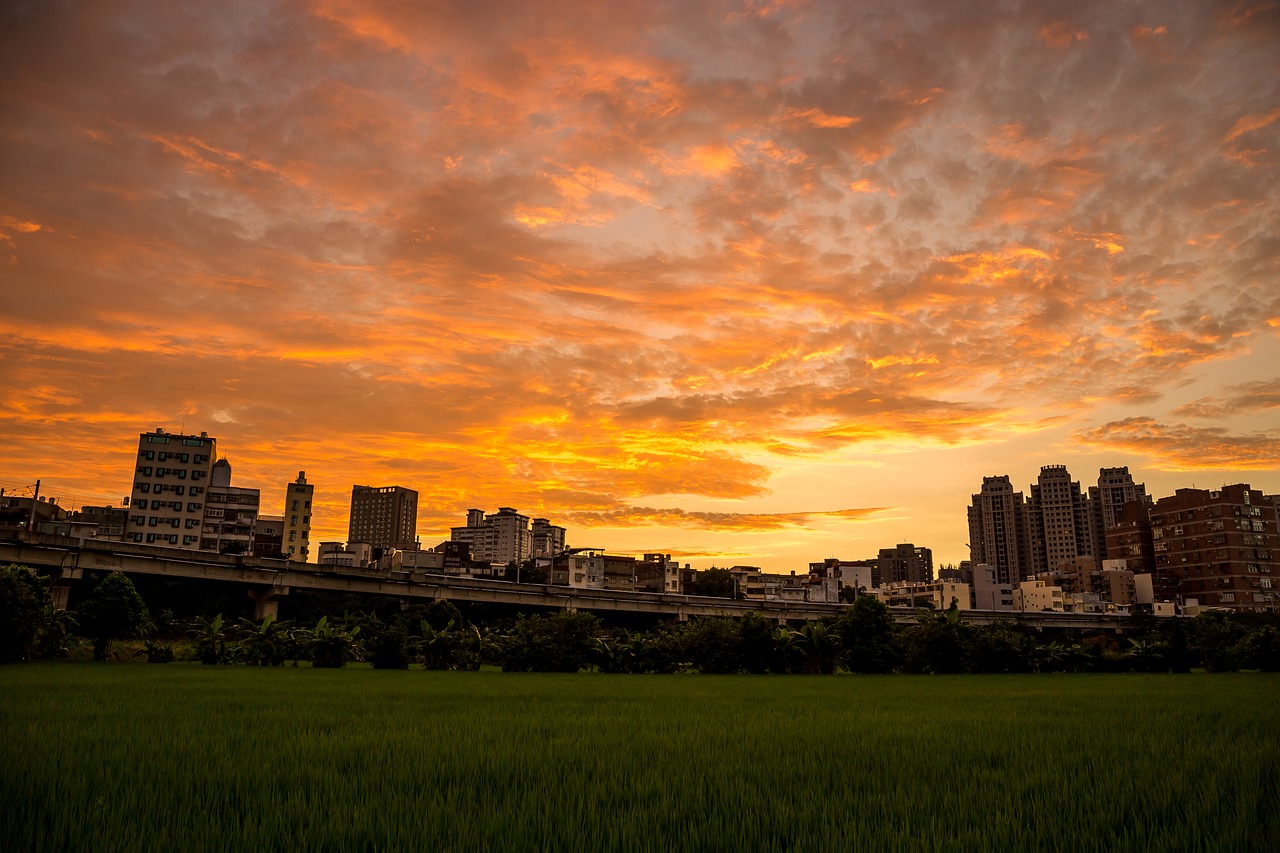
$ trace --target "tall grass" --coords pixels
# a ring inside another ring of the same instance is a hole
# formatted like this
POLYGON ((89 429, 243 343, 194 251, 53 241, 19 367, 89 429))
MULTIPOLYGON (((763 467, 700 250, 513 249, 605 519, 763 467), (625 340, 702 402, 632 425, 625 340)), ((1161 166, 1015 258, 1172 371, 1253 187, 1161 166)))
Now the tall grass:
POLYGON ((1012 850, 1270 850, 1277 839, 1280 681, 1268 676, 874 677, 617 677, 296 669, 275 670, 49 664, 0 669, 0 762, 4 775, 0 837, 19 850, 566 850, 1012 850))

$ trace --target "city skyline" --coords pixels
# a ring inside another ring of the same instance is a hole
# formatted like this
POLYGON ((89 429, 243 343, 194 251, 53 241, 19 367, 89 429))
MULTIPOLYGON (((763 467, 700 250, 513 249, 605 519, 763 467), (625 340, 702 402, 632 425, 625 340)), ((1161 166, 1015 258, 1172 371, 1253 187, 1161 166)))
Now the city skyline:
POLYGON ((159 3, 12 5, 0 12, 5 130, 0 145, 0 487, 34 484, 67 503, 116 503, 127 494, 140 431, 209 432, 244 484, 273 491, 306 470, 316 501, 312 541, 345 539, 352 484, 399 485, 419 491, 418 532, 445 540, 469 508, 510 506, 569 528, 570 544, 633 552, 664 551, 700 567, 740 562, 787 570, 827 556, 853 560, 906 541, 933 549, 935 566, 968 559, 966 508, 985 476, 1004 475, 1025 492, 1044 465, 1063 465, 1086 486, 1100 468, 1126 466, 1152 497, 1237 483, 1280 494, 1280 186, 1280 9, 1263 2, 1036 5, 799 2, 626 5, 444 4, 433 8, 335 1, 190 7, 159 3))

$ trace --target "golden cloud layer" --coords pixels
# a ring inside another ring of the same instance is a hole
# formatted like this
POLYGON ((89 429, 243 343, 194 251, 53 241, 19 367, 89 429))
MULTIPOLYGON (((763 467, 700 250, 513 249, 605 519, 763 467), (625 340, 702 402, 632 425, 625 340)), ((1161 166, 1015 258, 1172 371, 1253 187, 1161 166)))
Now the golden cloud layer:
MULTIPOLYGON (((1273 414, 1274 378, 1242 375, 1198 401, 1177 397, 1190 380, 1275 342, 1280 327, 1278 137, 1274 48, 1280 29, 1276 4, 1170 2, 1014 9, 982 2, 863 4, 412 4, 334 0, 232 4, 220 11, 140 0, 99 6, 16 5, 2 12, 0 175, 0 480, 52 478, 73 494, 113 494, 127 487, 132 435, 155 426, 211 431, 233 457, 238 482, 284 483, 304 468, 322 483, 322 535, 342 538, 350 483, 400 483, 422 491, 422 527, 441 538, 467 507, 509 505, 587 525, 790 531, 820 517, 874 530, 884 517, 755 512, 780 478, 822 480, 832 463, 925 449, 982 447, 1056 429, 1069 449, 1109 448, 1179 470, 1209 466, 1254 470, 1271 458, 1257 432, 1161 424, 1160 419, 1273 414), (739 500, 744 512, 713 513, 671 506, 676 501, 739 500)), ((900 504, 849 486, 830 506, 900 504)))

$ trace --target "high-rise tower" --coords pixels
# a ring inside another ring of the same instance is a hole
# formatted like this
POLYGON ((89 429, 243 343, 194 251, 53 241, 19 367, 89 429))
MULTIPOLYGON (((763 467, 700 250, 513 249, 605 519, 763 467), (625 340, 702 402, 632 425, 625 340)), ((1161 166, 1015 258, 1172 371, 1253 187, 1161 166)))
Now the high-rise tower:
POLYGON ((356 485, 352 489, 348 543, 362 542, 384 551, 392 549, 411 550, 416 548, 416 524, 418 492, 400 486, 378 487, 356 485))
POLYGON ((995 582, 1015 585, 1023 580, 1029 569, 1025 559, 1026 540, 1025 521, 1025 501, 1022 492, 1015 492, 1007 475, 984 477, 981 492, 973 495, 968 514, 970 537, 971 561, 975 564, 987 564, 995 568, 995 582))
POLYGON ((287 485, 284 505, 282 539, 282 551, 290 561, 304 563, 308 562, 311 521, 314 486, 306 482, 305 471, 300 471, 296 480, 287 485))
POLYGON ((207 490, 216 452, 216 440, 205 433, 198 435, 173 434, 159 428, 151 432, 140 434, 124 540, 128 542, 192 549, 200 548, 207 490))

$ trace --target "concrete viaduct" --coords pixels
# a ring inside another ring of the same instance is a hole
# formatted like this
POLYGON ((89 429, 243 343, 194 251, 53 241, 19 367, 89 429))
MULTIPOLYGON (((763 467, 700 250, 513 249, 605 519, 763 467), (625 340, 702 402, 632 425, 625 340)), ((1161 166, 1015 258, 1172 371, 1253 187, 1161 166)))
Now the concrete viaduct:
MULTIPOLYGON (((295 588, 393 597, 403 601, 443 599, 557 609, 645 613, 684 621, 692 617, 713 616, 739 617, 752 611, 778 622, 809 621, 838 616, 849 605, 765 600, 731 600, 722 598, 565 587, 433 574, 417 570, 381 572, 212 553, 43 534, 25 533, 0 541, 0 565, 16 564, 36 568, 51 577, 55 606, 66 608, 71 585, 90 573, 118 572, 220 581, 242 585, 254 603, 256 619, 277 614, 279 600, 295 588)), ((1077 628, 1122 631, 1129 621, 1124 615, 961 610, 963 620, 976 625, 1005 620, 1037 628, 1077 628)), ((917 612, 914 608, 890 608, 899 623, 915 623, 917 612)))

